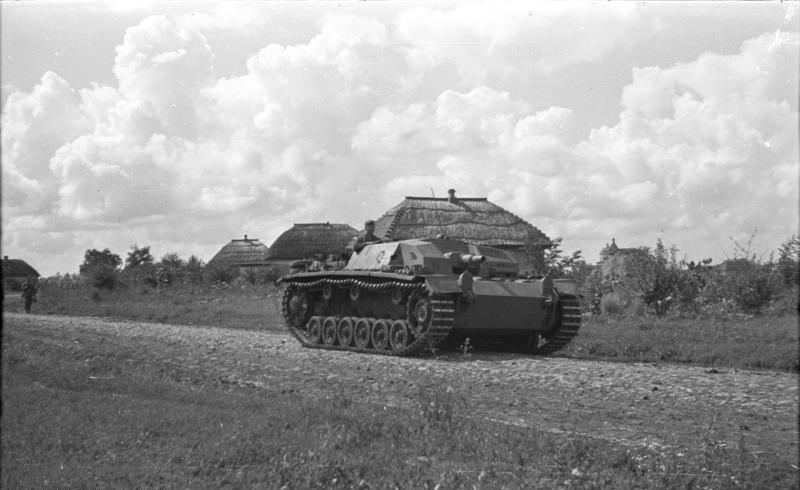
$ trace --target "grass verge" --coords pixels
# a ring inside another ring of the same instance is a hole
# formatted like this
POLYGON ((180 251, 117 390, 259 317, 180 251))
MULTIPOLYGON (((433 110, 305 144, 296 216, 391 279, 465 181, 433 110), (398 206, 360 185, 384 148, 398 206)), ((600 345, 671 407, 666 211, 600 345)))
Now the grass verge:
POLYGON ((367 405, 341 394, 335 385, 327 397, 313 397, 277 386, 260 389, 188 380, 183 373, 155 361, 127 362, 124 351, 84 358, 65 345, 42 341, 34 332, 3 332, 2 488, 10 488, 304 488, 724 488, 797 488, 794 474, 760 463, 743 447, 720 447, 711 427, 705 445, 688 451, 648 447, 632 448, 574 433, 568 426, 560 433, 491 423, 473 418, 467 398, 441 380, 431 388, 421 388, 412 406, 398 408, 367 405))
POLYGON ((798 317, 793 315, 774 317, 686 319, 618 318, 597 317, 589 319, 581 329, 578 336, 563 352, 569 357, 628 361, 688 363, 709 366, 749 369, 765 369, 798 372, 798 317))

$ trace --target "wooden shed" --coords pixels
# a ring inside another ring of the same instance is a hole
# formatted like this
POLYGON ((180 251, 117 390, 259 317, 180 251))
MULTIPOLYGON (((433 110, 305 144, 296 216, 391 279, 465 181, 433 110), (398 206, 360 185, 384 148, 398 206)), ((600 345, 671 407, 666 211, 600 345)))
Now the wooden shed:
POLYGON ((482 197, 461 198, 455 196, 455 190, 451 189, 448 197, 444 198, 407 196, 403 201, 390 209, 376 220, 375 234, 380 237, 392 240, 444 236, 461 240, 471 244, 484 245, 503 249, 512 255, 519 263, 523 272, 540 272, 543 266, 544 250, 552 246, 551 240, 541 231, 521 218, 482 197))

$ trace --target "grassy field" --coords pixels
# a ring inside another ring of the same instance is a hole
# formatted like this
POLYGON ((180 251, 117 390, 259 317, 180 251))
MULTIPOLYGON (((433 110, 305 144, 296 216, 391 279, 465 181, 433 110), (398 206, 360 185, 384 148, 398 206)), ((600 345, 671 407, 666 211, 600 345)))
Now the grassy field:
MULTIPOLYGON (((673 362, 727 368, 798 371, 798 317, 794 315, 779 316, 675 319, 588 317, 577 338, 560 354, 578 358, 615 360, 625 362, 673 362)), ((230 288, 211 288, 207 286, 170 288, 159 291, 149 288, 133 288, 99 292, 82 289, 43 288, 34 309, 36 313, 96 316, 156 322, 195 325, 213 325, 228 328, 263 330, 284 330, 280 314, 280 290, 271 285, 230 288)), ((17 301, 5 304, 6 311, 21 311, 21 304, 17 301)))
POLYGON ((736 488, 797 488, 796 474, 778 470, 756 459, 744 445, 720 447, 714 427, 707 428, 706 443, 682 454, 651 448, 634 449, 577 434, 567 422, 557 433, 494 424, 471 418, 467 397, 447 387, 442 379, 418 393, 415 404, 404 409, 367 405, 340 393, 321 398, 275 388, 258 389, 227 385, 212 380, 189 383, 158 361, 133 362, 122 352, 99 354, 85 360, 62 345, 40 340, 33 331, 3 331, 2 488, 158 488, 162 489, 399 488, 442 489, 475 488, 607 488, 621 489, 736 488))

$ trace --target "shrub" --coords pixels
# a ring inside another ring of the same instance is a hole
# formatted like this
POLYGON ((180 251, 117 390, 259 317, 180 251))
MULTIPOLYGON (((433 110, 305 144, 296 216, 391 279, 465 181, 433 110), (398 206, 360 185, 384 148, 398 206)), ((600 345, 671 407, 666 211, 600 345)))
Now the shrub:
POLYGON ((209 265, 204 270, 203 277, 205 282, 213 284, 230 284, 237 275, 237 271, 235 267, 215 265, 209 265))
POLYGON ((707 307, 713 305, 717 310, 721 304, 733 310, 748 313, 759 313, 761 309, 780 296, 782 291, 786 289, 783 285, 771 262, 761 263, 754 259, 737 259, 727 262, 717 267, 708 275, 706 283, 699 295, 700 302, 707 307))
POLYGON ((794 314, 800 314, 800 287, 796 285, 784 290, 764 308, 763 313, 768 315, 775 316, 794 314))
POLYGON ((624 311, 624 306, 619 294, 620 293, 613 292, 603 295, 600 301, 600 312, 607 315, 621 315, 624 311))
POLYGON ((793 235, 782 244, 779 250, 779 258, 777 264, 778 272, 785 286, 795 286, 800 285, 800 237, 793 235))
POLYGON ((84 269, 83 273, 84 273, 93 287, 100 289, 106 289, 111 290, 118 286, 119 282, 119 271, 114 267, 107 264, 95 264, 84 269))
POLYGON ((255 267, 253 268, 243 268, 240 273, 240 277, 245 281, 253 285, 259 285, 274 284, 280 275, 279 271, 274 267, 255 267))

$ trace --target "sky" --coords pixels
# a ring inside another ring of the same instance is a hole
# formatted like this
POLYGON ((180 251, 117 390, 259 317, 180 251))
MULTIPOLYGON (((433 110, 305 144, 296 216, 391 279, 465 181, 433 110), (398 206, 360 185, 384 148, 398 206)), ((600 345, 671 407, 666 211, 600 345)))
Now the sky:
POLYGON ((445 197, 452 187, 460 197, 486 197, 554 238, 561 237, 564 253, 579 251, 592 264, 612 237, 620 247, 654 246, 658 239, 678 249, 679 258, 724 260, 738 255, 736 243, 763 258, 798 231, 798 63, 800 32, 797 2, 324 2, 21 2, 0 2, 2 75, 2 255, 26 260, 44 276, 76 272, 87 249, 108 249, 124 258, 133 246, 149 246, 156 259, 170 252, 207 261, 225 244, 246 234, 268 245, 295 223, 346 223, 358 229, 410 195, 445 197))

